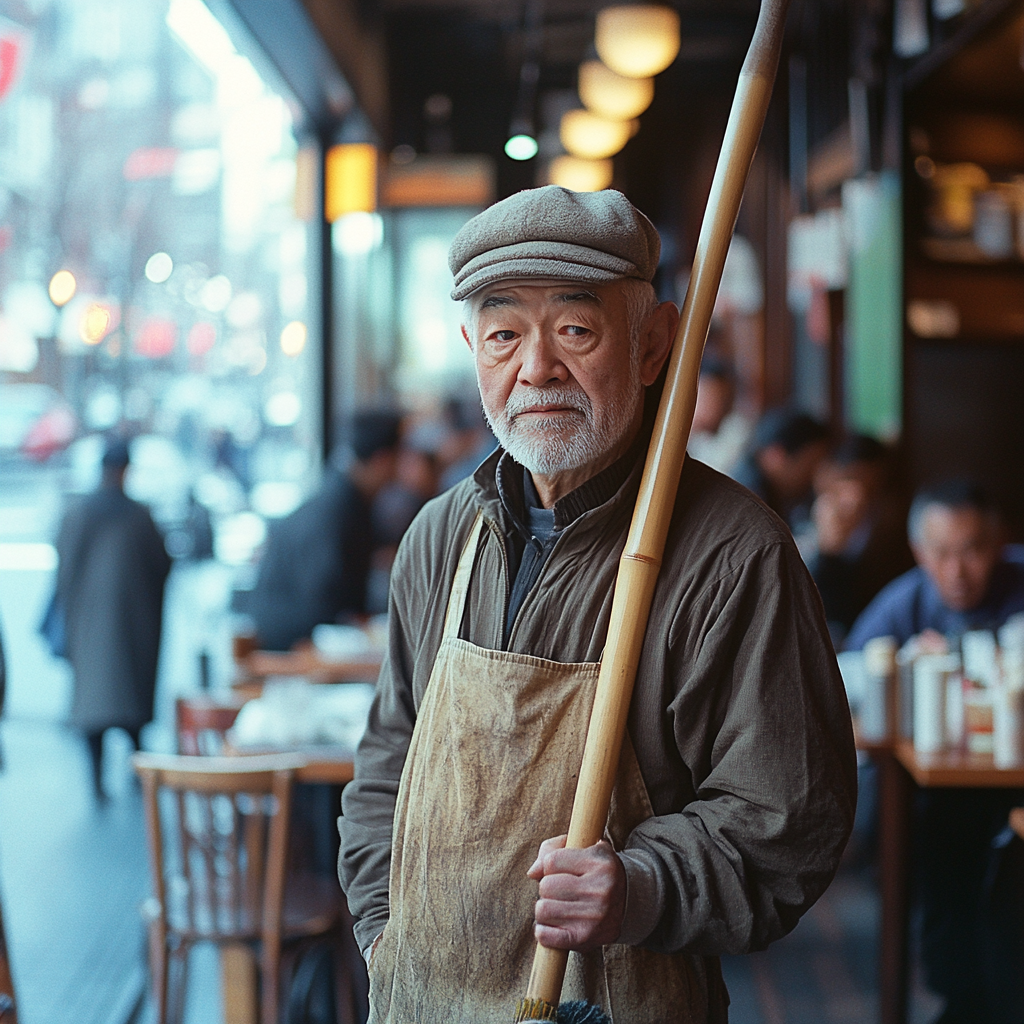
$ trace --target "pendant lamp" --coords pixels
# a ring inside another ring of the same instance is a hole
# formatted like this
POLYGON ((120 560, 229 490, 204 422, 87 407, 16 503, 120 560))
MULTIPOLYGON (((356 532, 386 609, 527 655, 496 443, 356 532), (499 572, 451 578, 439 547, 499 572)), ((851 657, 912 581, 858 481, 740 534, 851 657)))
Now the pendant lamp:
POLYGON ((586 108, 597 115, 617 120, 628 120, 639 116, 651 103, 654 93, 654 83, 652 78, 630 78, 617 74, 599 60, 590 60, 581 64, 579 69, 578 88, 580 98, 586 108))
POLYGON ((613 164, 611 159, 593 160, 570 156, 560 156, 551 161, 548 173, 548 180, 550 184, 558 185, 576 192, 588 192, 599 191, 606 188, 611 184, 613 175, 613 164))
POLYGON ((625 77, 638 78, 652 77, 667 68, 678 54, 680 43, 680 21, 678 13, 671 8, 659 5, 624 5, 605 8, 598 13, 596 21, 595 44, 600 59, 612 70, 625 77))
POLYGON ((602 159, 610 157, 621 150, 635 130, 635 122, 614 120, 599 116, 583 109, 574 109, 563 114, 560 125, 560 138, 563 146, 571 155, 587 159, 602 159))

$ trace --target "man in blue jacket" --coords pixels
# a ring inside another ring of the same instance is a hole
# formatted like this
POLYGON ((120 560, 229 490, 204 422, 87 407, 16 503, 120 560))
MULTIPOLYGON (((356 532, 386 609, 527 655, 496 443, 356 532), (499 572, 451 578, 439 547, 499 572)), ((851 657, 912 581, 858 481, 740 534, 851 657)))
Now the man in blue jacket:
MULTIPOLYGON (((997 1024, 1024 1019, 1024 935, 1024 851, 1019 840, 1008 842, 1007 819, 1010 808, 1024 801, 1024 791, 934 789, 919 792, 916 808, 917 860, 922 917, 921 946, 928 986, 948 1000, 940 1023, 985 1022, 997 1024)), ((913 501, 907 528, 917 566, 884 588, 856 621, 846 641, 846 649, 857 650, 874 637, 891 636, 901 645, 915 635, 932 632, 947 637, 954 646, 967 630, 996 629, 1012 616, 1024 612, 1024 565, 1006 558, 1003 525, 996 506, 980 487, 968 481, 952 481, 922 490, 913 501)))

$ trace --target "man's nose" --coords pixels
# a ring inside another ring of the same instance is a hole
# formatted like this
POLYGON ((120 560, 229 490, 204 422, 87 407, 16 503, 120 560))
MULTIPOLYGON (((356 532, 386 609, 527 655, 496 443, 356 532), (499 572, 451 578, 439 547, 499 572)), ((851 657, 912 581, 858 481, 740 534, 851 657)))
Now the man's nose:
POLYGON ((522 361, 516 383, 537 387, 561 383, 567 380, 570 374, 562 359, 557 342, 538 329, 525 337, 522 343, 522 361))

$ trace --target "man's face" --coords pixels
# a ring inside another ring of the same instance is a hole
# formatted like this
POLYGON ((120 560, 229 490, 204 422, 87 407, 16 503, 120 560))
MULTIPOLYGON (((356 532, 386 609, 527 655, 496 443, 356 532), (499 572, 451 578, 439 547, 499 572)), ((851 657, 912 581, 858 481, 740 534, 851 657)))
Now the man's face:
POLYGON ((721 377, 703 373, 699 379, 698 391, 692 427, 694 433, 716 434, 722 422, 731 410, 733 405, 734 390, 731 382, 721 377))
POLYGON ((643 387, 654 382, 665 355, 642 331, 635 346, 631 344, 627 307, 622 284, 527 283, 511 281, 485 288, 472 298, 470 323, 464 330, 474 353, 482 403, 495 435, 509 454, 534 474, 552 475, 608 463, 624 451, 638 427, 642 413, 643 387))
POLYGON ((775 489, 784 499, 794 501, 802 499, 810 490, 816 473, 828 453, 827 441, 810 443, 790 455, 780 444, 769 445, 758 454, 757 461, 775 489))
POLYGON ((1000 553, 999 530, 990 517, 972 508, 957 509, 935 504, 925 509, 918 526, 918 535, 912 542, 912 549, 916 559, 935 585, 945 605, 954 611, 968 611, 978 606, 983 600, 1000 553))

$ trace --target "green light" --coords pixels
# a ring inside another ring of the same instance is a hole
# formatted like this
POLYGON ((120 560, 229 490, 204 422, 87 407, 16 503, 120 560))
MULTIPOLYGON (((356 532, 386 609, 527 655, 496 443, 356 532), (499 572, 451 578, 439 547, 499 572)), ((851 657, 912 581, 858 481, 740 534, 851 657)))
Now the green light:
POLYGON ((538 143, 532 136, 524 134, 517 134, 509 138, 504 147, 505 153, 509 158, 520 161, 532 159, 538 151, 538 143))

